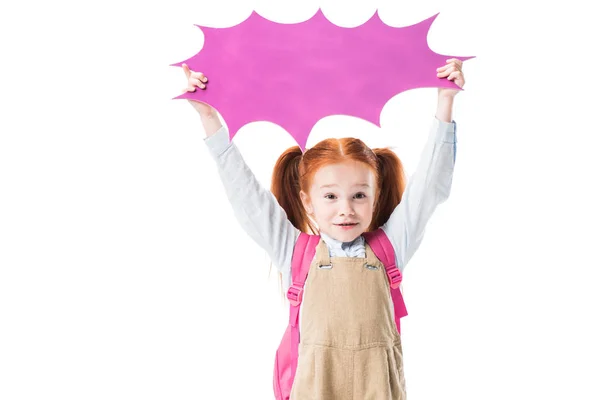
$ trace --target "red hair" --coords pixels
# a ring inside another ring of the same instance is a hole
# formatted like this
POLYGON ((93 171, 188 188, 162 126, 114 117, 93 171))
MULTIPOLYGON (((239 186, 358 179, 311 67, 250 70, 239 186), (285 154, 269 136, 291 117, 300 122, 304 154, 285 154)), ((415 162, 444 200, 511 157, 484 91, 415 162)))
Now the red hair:
POLYGON ((306 233, 318 234, 317 228, 309 218, 305 210, 300 197, 300 191, 308 192, 315 174, 322 167, 347 161, 355 161, 363 163, 373 171, 377 185, 375 192, 375 201, 372 221, 368 231, 376 230, 385 223, 401 200, 406 184, 406 179, 402 163, 396 154, 388 148, 382 148, 370 149, 362 140, 355 138, 344 138, 338 139, 330 138, 320 142, 303 154, 299 146, 293 146, 284 151, 275 164, 272 176, 271 190, 281 206, 285 211, 290 222, 298 229, 306 233))

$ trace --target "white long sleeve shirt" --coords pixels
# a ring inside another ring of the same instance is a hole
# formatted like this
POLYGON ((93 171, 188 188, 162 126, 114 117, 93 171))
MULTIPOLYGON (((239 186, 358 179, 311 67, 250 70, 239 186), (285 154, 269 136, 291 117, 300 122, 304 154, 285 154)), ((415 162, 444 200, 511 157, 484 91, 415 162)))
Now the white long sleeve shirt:
MULTIPOLYGON (((291 223, 272 193, 261 185, 247 165, 237 147, 229 138, 228 130, 224 127, 204 141, 215 161, 228 198, 233 208, 235 216, 246 233, 267 252, 273 263, 282 274, 286 291, 291 284, 291 262, 295 244, 300 232, 291 223)), ((423 238, 426 225, 437 206, 446 200, 450 194, 456 153, 456 122, 447 123, 434 118, 430 131, 417 168, 408 181, 401 201, 382 228, 390 240, 395 251, 396 264, 402 272, 420 244, 423 238)), ((321 236, 329 248, 330 256, 355 257, 366 257, 364 236, 360 236, 351 242, 342 242, 321 233, 321 236)))

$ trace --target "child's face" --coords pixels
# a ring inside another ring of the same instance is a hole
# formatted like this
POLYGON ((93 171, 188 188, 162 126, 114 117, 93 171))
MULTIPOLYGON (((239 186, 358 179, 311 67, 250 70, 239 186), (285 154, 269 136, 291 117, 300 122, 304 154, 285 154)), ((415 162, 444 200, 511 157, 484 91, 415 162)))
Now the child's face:
POLYGON ((372 219, 376 186, 374 174, 370 168, 363 163, 354 161, 350 161, 341 163, 329 165, 320 169, 316 172, 308 194, 301 192, 301 199, 308 213, 316 222, 320 231, 335 239, 345 242, 352 241, 368 229, 372 219), (352 224, 348 226, 341 225, 347 223, 352 224))

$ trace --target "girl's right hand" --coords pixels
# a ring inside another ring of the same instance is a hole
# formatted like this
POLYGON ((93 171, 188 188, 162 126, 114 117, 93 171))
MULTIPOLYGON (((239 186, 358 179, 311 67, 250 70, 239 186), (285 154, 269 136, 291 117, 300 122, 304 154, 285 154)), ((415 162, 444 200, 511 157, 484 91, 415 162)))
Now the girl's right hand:
MULTIPOLYGON (((187 88, 182 91, 185 92, 195 92, 199 88, 203 90, 206 88, 207 78, 203 73, 191 71, 187 64, 182 64, 182 67, 187 79, 187 88)), ((199 101, 189 100, 188 101, 200 115, 202 117, 210 117, 216 115, 216 110, 208 104, 199 101)))
MULTIPOLYGON (((200 115, 203 126, 207 136, 208 137, 213 135, 222 128, 222 124, 216 110, 209 105, 200 101, 188 100, 188 101, 200 115)), ((195 72, 190 70, 186 63, 181 65, 187 78, 188 82, 187 88, 182 91, 187 92, 195 92, 199 88, 203 90, 206 88, 206 84, 209 80, 200 72, 195 72)))

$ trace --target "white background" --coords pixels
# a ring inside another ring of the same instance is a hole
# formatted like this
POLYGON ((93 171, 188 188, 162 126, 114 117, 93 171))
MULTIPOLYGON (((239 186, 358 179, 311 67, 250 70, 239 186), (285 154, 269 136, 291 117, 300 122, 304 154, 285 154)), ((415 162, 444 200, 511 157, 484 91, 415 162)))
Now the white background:
MULTIPOLYGON (((254 9, 272 21, 291 23, 309 19, 320 5, 331 22, 346 27, 361 25, 379 8, 380 17, 391 26, 409 26, 441 11, 428 36, 430 47, 438 53, 477 57, 464 63, 466 85, 455 101, 458 143, 454 183, 450 199, 439 207, 428 226, 424 242, 406 269, 403 287, 410 315, 402 321, 407 387, 410 399, 600 399, 598 386, 600 347, 598 271, 599 222, 598 99, 597 15, 579 1, 556 3, 525 1, 477 2, 473 0, 403 2, 388 0, 356 2, 308 1, 220 1, 116 2, 4 2, 0 10, 0 399, 271 399, 274 354, 286 324, 287 309, 279 291, 277 275, 263 251, 237 226, 205 144, 200 119, 184 100, 172 100, 186 84, 182 71, 169 65, 198 53, 204 37, 194 24, 223 27, 239 24, 254 9)), ((395 146, 409 174, 413 172, 435 111, 436 88, 399 93, 382 108, 382 128, 348 117, 328 117, 315 126, 308 147, 327 136, 358 136, 373 146, 395 146)), ((259 179, 267 186, 276 157, 294 141, 269 122, 247 124, 234 139, 259 179)))

